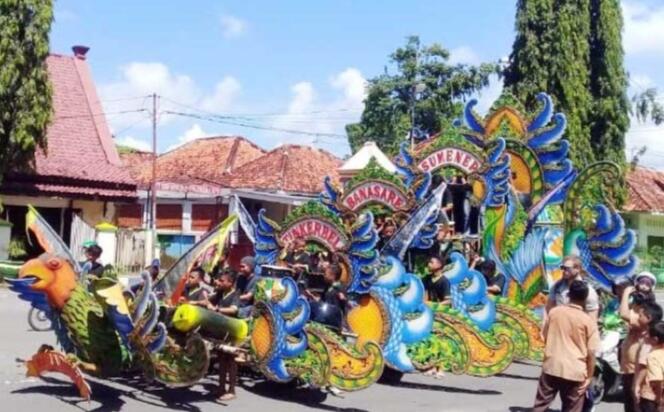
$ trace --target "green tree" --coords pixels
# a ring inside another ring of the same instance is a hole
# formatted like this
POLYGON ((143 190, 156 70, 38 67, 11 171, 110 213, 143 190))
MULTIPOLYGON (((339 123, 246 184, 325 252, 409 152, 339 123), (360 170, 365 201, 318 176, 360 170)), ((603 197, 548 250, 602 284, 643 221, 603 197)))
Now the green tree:
POLYGON ((414 124, 424 132, 431 134, 440 131, 462 112, 462 100, 488 85, 490 75, 498 71, 497 64, 483 64, 476 66, 461 64, 453 65, 449 63, 450 53, 440 45, 421 46, 418 36, 410 36, 404 47, 398 48, 390 57, 390 62, 396 66, 396 74, 390 74, 386 69, 384 74, 369 80, 367 96, 360 123, 346 125, 351 150, 356 151, 367 141, 374 140, 385 153, 394 154, 397 150, 399 145, 407 136, 411 127, 411 109, 414 103, 414 124))
POLYGON ((45 59, 49 52, 49 35, 53 14, 52 2, 47 0, 0 0, 0 183, 8 169, 15 169, 33 164, 35 150, 37 146, 46 148, 46 128, 50 120, 52 109, 51 102, 52 92, 48 77, 45 59))
POLYGON ((619 0, 591 0, 590 76, 590 90, 592 97, 592 109, 590 113, 590 139, 592 147, 597 159, 613 161, 620 165, 625 165, 625 136, 630 124, 629 116, 630 104, 627 94, 628 82, 628 77, 623 65, 624 59, 624 52, 622 46, 622 31, 623 23, 619 0))
POLYGON ((514 43, 509 65, 504 74, 504 82, 506 89, 526 104, 526 109, 535 110, 535 97, 538 92, 545 91, 551 95, 559 110, 566 114, 568 123, 566 135, 571 144, 571 157, 575 164, 581 167, 593 161, 594 157, 590 141, 590 115, 592 100, 590 89, 590 0, 519 0, 517 5, 516 26, 517 36, 514 43))

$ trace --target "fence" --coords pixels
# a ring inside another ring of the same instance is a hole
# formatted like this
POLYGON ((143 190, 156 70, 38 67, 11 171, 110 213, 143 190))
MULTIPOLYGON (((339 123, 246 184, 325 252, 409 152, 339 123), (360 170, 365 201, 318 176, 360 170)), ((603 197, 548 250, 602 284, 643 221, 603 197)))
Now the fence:
POLYGON ((120 273, 137 273, 141 271, 144 265, 146 235, 146 231, 137 231, 125 229, 120 229, 117 233, 117 246, 116 263, 115 265, 120 273))
POLYGON ((89 225, 78 215, 74 214, 72 219, 70 243, 70 248, 76 258, 83 260, 82 252, 81 254, 83 245, 86 241, 95 240, 96 236, 95 228, 89 225))

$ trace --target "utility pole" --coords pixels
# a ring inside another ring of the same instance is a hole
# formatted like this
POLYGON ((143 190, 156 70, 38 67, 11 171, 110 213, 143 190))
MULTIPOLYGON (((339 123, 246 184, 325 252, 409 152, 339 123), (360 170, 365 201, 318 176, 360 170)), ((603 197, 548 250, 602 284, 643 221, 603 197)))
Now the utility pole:
POLYGON ((152 93, 152 150, 153 154, 152 165, 152 175, 150 189, 150 223, 151 249, 149 253, 150 261, 154 260, 156 258, 155 254, 155 250, 157 242, 156 229, 156 221, 157 213, 156 198, 157 200, 156 192, 157 170, 157 97, 156 93, 152 93))

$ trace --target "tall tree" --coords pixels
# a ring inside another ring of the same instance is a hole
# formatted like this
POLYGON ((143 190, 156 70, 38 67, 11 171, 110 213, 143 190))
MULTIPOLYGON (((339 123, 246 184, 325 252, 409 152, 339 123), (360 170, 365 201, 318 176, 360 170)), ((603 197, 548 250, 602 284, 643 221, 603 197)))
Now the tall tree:
POLYGON ((476 66, 461 64, 453 65, 449 63, 450 53, 440 45, 421 46, 418 36, 410 36, 404 47, 397 49, 390 57, 390 62, 396 66, 396 74, 389 74, 386 69, 384 74, 370 80, 364 109, 360 122, 346 126, 352 151, 358 150, 366 141, 373 140, 387 153, 395 153, 399 145, 407 136, 411 127, 411 110, 414 106, 414 123, 423 133, 432 134, 438 132, 460 114, 462 107, 461 101, 488 85, 490 75, 497 72, 497 64, 483 64, 476 66))
POLYGON ((593 98, 590 116, 590 126, 591 130, 590 139, 593 150, 598 159, 613 161, 621 165, 625 163, 625 136, 630 124, 629 118, 630 104, 627 94, 628 82, 628 77, 623 65, 624 55, 622 44, 622 30, 623 24, 619 0, 591 0, 590 20, 591 24, 590 51, 590 90, 593 98))
POLYGON ((50 121, 52 109, 51 101, 52 93, 45 61, 49 51, 49 34, 53 16, 52 2, 48 0, 0 0, 0 182, 8 170, 32 164, 36 147, 46 147, 46 127, 50 121))
POLYGON ((590 142, 590 115, 592 100, 590 89, 590 0, 520 0, 517 6, 516 28, 517 32, 509 65, 505 72, 504 84, 509 91, 526 104, 527 109, 534 109, 534 96, 541 91, 546 91, 553 97, 558 109, 565 113, 568 123, 566 135, 572 146, 571 156, 576 165, 582 166, 593 161, 594 157, 590 142))

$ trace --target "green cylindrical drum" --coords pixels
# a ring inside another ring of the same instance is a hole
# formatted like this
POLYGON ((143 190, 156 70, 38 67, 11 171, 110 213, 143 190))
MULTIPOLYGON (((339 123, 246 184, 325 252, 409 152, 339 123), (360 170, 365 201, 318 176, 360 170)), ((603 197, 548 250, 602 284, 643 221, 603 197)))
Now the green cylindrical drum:
POLYGON ((248 336, 248 325, 246 321, 221 314, 201 307, 188 304, 182 304, 176 310, 172 320, 173 326, 179 331, 186 333, 200 327, 200 332, 202 336, 214 339, 222 340, 234 343, 240 343, 248 336))

